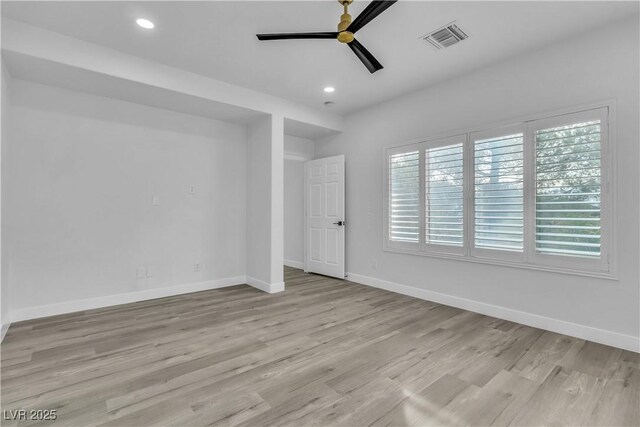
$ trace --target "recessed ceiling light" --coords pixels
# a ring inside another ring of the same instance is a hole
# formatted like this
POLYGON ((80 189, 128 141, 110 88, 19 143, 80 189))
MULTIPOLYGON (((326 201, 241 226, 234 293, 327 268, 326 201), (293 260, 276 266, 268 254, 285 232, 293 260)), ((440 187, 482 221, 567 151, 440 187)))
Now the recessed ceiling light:
POLYGON ((153 29, 155 25, 154 24, 154 23, 149 20, 142 18, 140 18, 136 20, 137 25, 145 29, 153 29))
POLYGON ((328 86, 330 87, 324 87, 324 92, 329 93, 331 93, 335 91, 335 89, 336 88, 328 86))

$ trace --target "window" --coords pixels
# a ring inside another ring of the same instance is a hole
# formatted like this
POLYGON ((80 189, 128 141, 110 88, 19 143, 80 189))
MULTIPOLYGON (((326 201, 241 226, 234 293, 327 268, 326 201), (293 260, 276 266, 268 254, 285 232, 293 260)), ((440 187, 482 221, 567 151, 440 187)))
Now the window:
POLYGON ((390 154, 388 167, 389 171, 389 231, 388 238, 391 242, 400 243, 410 243, 419 244, 420 203, 419 150, 390 154))
POLYGON ((610 167, 608 136, 609 106, 585 111, 523 122, 515 125, 433 140, 387 150, 386 171, 388 182, 386 247, 391 250, 488 262, 606 276, 610 272, 610 255, 612 200, 608 190, 610 167))
MULTIPOLYGON (((524 215, 524 166, 522 125, 515 128, 502 130, 496 133, 485 132, 472 134, 474 161, 473 192, 474 247, 480 250, 487 249, 523 253, 524 215)), ((484 256, 491 256, 492 252, 486 252, 484 256)), ((478 251, 479 256, 483 252, 478 251)))
POLYGON ((444 145, 424 149, 425 185, 425 243, 429 245, 442 245, 454 247, 463 247, 464 234, 463 213, 464 184, 463 173, 463 142, 449 144, 450 140, 443 140, 444 145))
POLYGON ((605 236, 609 234, 610 196, 604 187, 608 183, 607 144, 607 109, 599 109, 586 112, 536 121, 530 127, 535 157, 533 168, 535 201, 532 205, 533 228, 532 245, 532 258, 536 263, 592 269, 607 269, 609 255, 605 236))

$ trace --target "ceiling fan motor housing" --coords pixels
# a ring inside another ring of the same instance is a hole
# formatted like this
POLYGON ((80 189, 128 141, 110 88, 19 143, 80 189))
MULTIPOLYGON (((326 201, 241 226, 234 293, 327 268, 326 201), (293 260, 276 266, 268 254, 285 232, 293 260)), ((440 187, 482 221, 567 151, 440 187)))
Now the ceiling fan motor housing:
POLYGON ((353 41, 355 37, 353 33, 347 31, 343 31, 338 34, 337 40, 342 43, 349 43, 353 41))

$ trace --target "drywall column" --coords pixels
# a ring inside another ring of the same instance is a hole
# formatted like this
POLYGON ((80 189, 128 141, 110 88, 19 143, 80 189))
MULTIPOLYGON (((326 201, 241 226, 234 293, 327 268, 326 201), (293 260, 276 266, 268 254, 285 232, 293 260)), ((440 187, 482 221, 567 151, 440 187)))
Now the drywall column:
POLYGON ((272 178, 271 183, 271 229, 272 233, 271 238, 271 284, 276 287, 271 292, 276 292, 284 290, 284 279, 283 275, 284 255, 284 117, 277 115, 272 115, 271 118, 272 127, 271 132, 271 165, 272 169, 271 174, 272 178))
POLYGON ((283 144, 283 117, 271 115, 248 125, 247 166, 247 188, 246 267, 248 284, 271 294, 284 290, 283 273, 283 240, 283 159, 284 153, 283 144))
MULTIPOLYGON (((0 260, 0 321, 1 325, 0 334, 0 342, 4 337, 10 324, 9 299, 8 264, 7 238, 5 217, 6 205, 5 203, 0 202, 0 260)), ((5 67, 4 63, 0 64, 1 72, 1 85, 0 94, 1 102, 0 143, 1 147, 0 152, 0 163, 6 162, 6 156, 8 145, 8 131, 7 127, 9 122, 9 83, 10 79, 9 74, 5 67)), ((3 176, 0 185, 0 200, 6 196, 7 179, 3 176)), ((0 167, 0 175, 6 175, 7 171, 6 167, 0 167)))

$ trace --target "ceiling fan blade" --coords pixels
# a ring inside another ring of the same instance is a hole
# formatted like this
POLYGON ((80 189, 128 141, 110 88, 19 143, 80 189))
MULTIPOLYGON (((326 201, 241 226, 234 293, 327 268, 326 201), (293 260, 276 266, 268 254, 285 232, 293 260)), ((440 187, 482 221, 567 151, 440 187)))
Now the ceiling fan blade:
POLYGON ((352 42, 348 43, 348 45, 351 49, 367 68, 371 72, 369 73, 374 73, 379 70, 383 68, 383 67, 376 59, 364 46, 354 39, 352 42))
POLYGON ((276 40, 299 39, 336 39, 339 33, 335 32, 313 32, 311 33, 284 33, 262 34, 258 34, 256 35, 259 40, 276 40))
POLYGON ((352 33, 356 33, 360 29, 374 19, 380 14, 395 3, 398 0, 374 0, 365 8, 349 26, 346 30, 352 33))

